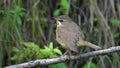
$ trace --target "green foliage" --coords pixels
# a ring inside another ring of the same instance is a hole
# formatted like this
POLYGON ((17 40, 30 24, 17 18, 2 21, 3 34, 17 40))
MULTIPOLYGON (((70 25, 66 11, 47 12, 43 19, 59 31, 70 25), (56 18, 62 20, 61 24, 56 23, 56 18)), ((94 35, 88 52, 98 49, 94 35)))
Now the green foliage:
POLYGON ((73 0, 74 3, 77 3, 79 1, 77 0, 73 0))
MULTIPOLYGON (((10 59, 12 52, 11 53, 11 48, 14 46, 18 46, 19 48, 19 44, 18 41, 23 39, 22 36, 21 30, 22 22, 22 18, 25 14, 24 9, 25 11, 25 9, 17 5, 15 6, 11 6, 13 7, 7 6, 9 7, 0 10, 0 15, 2 15, 0 19, 0 28, 1 26, 0 31, 0 37, 1 39, 0 40, 2 40, 0 43, 1 44, 2 44, 0 48, 1 48, 2 55, 0 55, 0 57, 1 58, 2 58, 2 62, 1 59, 0 58, 0 61, 1 64, 4 60, 8 60, 6 61, 12 63, 11 62, 10 59), (8 57, 3 59, 2 56, 3 54, 3 57, 6 56, 8 57)), ((19 60, 18 55, 19 57, 19 54, 15 56, 11 59, 13 59, 18 58, 18 60, 19 60)), ((17 52, 17 51, 14 47, 13 50, 17 52)), ((8 63, 5 62, 4 66, 5 65, 8 63)))
POLYGON ((60 8, 55 10, 53 14, 54 16, 58 16, 60 13, 61 12, 62 12, 66 15, 68 15, 70 6, 69 5, 68 1, 66 0, 60 0, 60 5, 61 7, 60 8))
POLYGON ((96 22, 98 21, 98 18, 94 18, 93 21, 96 22))
POLYGON ((15 9, 12 9, 9 11, 12 15, 13 13, 12 18, 15 20, 13 20, 16 24, 16 25, 13 23, 14 26, 18 36, 20 40, 22 40, 22 36, 20 31, 20 27, 22 23, 22 19, 21 18, 25 13, 25 11, 24 13, 25 9, 20 7, 21 6, 16 6, 15 9), (18 23, 18 27, 17 25, 18 23))
POLYGON ((114 38, 118 38, 120 36, 120 32, 118 32, 113 35, 114 38))
POLYGON ((99 32, 98 28, 94 28, 94 32, 99 32))
POLYGON ((20 7, 21 6, 16 6, 15 9, 11 9, 10 12, 11 13, 12 13, 14 18, 20 26, 22 23, 22 19, 21 18, 24 14, 25 16, 25 11, 24 13, 25 9, 20 7))
POLYGON ((65 14, 68 14, 69 8, 69 4, 67 0, 61 0, 60 4, 61 6, 61 8, 62 6, 65 12, 65 14))
POLYGON ((22 23, 22 18, 21 17, 25 15, 25 11, 24 13, 25 9, 20 7, 21 6, 17 6, 13 9, 7 10, 1 10, 0 13, 3 14, 4 17, 2 23, 3 21, 3 24, 6 30, 8 30, 9 33, 9 29, 12 28, 14 32, 16 32, 19 40, 22 40, 22 37, 20 27, 22 23), (6 29, 6 27, 7 27, 7 28, 6 29))
POLYGON ((120 25, 120 20, 114 19, 110 19, 110 23, 114 26, 115 26, 119 27, 120 25))
POLYGON ((85 64, 82 68, 97 68, 96 64, 94 63, 89 63, 85 64))
MULTIPOLYGON (((54 58, 52 57, 57 57, 57 53, 58 55, 62 55, 62 52, 57 48, 53 48, 53 43, 52 42, 48 45, 50 46, 44 46, 44 49, 41 49, 40 51, 42 54, 43 58, 47 57, 54 58)), ((39 56, 40 56, 40 55, 39 54, 39 56)))
POLYGON ((0 68, 2 68, 2 62, 3 56, 1 50, 0 52, 0 68))
POLYGON ((30 60, 34 57, 36 59, 49 58, 57 57, 57 55, 62 55, 62 52, 57 48, 53 48, 53 44, 51 41, 50 44, 48 46, 44 46, 44 49, 40 48, 39 45, 36 44, 32 42, 22 42, 20 43, 26 46, 24 47, 27 47, 22 50, 15 47, 12 48, 12 51, 15 52, 14 56, 10 59, 12 60, 21 61, 26 58, 30 60))
POLYGON ((4 14, 4 16, 10 16, 11 18, 9 19, 14 18, 11 20, 17 20, 15 21, 19 24, 17 25, 20 25, 22 24, 22 20, 21 17, 25 15, 25 11, 24 13, 25 9, 20 7, 21 6, 16 6, 15 9, 5 10, 1 10, 0 13, 4 14))
POLYGON ((55 10, 53 15, 56 16, 58 16, 59 15, 61 10, 59 9, 57 9, 55 10))
POLYGON ((89 3, 92 4, 94 3, 94 0, 88 0, 89 3))
MULTIPOLYGON (((120 20, 114 19, 110 19, 110 22, 113 26, 120 27, 120 20)), ((114 34, 113 37, 116 38, 120 36, 120 32, 118 32, 114 34)))
POLYGON ((66 63, 56 63, 58 64, 53 64, 49 65, 49 68, 67 68, 65 64, 66 63))

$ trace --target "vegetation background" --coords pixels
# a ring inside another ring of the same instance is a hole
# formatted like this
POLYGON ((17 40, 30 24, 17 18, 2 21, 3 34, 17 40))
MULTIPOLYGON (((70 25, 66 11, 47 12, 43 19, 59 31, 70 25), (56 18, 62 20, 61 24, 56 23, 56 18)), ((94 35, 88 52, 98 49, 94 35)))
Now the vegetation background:
MULTIPOLYGON (((104 49, 107 48, 118 45, 120 45, 120 0, 0 0, 0 68, 10 65, 21 63, 37 59, 47 58, 51 58, 56 57, 62 55, 65 51, 64 49, 59 46, 55 39, 55 25, 54 21, 51 20, 51 18, 62 14, 68 15, 80 26, 83 31, 85 35, 87 40, 98 45, 104 49)), ((41 68, 69 68, 69 62, 73 68, 108 68, 106 67, 115 68, 120 68, 120 54, 118 53, 114 53, 112 54, 106 55, 93 58, 89 58, 86 60, 81 61, 72 63, 73 61, 43 66, 41 68)), ((90 48, 86 47, 81 47, 80 52, 81 53, 92 51, 90 48)))

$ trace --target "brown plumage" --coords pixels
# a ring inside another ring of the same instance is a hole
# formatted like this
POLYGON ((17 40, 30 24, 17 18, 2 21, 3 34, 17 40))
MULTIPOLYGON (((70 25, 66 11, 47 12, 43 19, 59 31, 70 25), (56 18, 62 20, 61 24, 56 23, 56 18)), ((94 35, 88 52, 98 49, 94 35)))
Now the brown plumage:
POLYGON ((56 39, 57 41, 63 48, 68 49, 70 50, 78 53, 78 48, 76 47, 80 46, 84 46, 85 45, 95 49, 100 49, 100 47, 93 44, 89 42, 84 40, 84 36, 81 30, 76 23, 72 21, 73 20, 68 17, 69 16, 64 15, 62 15, 56 18, 55 19, 57 24, 56 33, 56 39))

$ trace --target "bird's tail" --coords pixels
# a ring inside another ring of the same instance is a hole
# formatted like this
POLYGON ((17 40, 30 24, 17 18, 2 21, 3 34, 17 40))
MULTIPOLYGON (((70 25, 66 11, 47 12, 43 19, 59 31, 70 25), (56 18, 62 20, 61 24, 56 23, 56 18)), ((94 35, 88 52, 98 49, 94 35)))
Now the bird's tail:
POLYGON ((81 40, 80 39, 77 43, 77 46, 88 46, 96 50, 100 49, 102 48, 94 44, 87 41, 81 40))

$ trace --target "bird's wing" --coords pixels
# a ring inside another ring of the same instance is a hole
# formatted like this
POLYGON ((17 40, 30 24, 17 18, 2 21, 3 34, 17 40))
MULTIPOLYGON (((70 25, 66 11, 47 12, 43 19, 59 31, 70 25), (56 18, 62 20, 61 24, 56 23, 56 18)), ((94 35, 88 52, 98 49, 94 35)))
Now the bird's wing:
POLYGON ((76 35, 79 39, 80 40, 84 39, 84 35, 81 29, 78 25, 73 22, 71 26, 73 28, 75 28, 71 30, 75 33, 76 33, 76 35))

